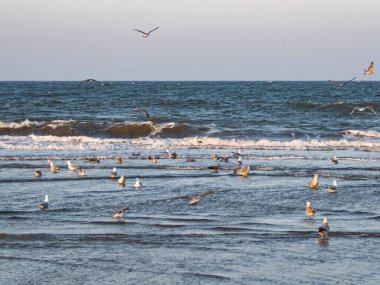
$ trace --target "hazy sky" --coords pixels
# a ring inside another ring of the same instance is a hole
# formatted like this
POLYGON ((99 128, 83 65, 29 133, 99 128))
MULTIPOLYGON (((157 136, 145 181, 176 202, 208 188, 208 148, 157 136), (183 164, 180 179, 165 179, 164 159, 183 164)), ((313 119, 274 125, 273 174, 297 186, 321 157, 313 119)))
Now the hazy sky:
POLYGON ((86 78, 96 78, 100 80, 307 80, 348 79, 361 74, 371 61, 375 61, 375 73, 371 79, 380 80, 380 0, 138 0, 0 0, 0 80, 78 80, 86 78), (146 39, 132 29, 150 30, 157 26, 161 27, 146 39))

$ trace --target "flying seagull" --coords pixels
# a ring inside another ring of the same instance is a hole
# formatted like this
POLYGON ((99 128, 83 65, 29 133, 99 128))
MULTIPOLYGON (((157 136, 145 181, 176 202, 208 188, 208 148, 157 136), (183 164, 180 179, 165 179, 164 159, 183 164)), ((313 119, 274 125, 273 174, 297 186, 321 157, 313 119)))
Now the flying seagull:
POLYGON ((146 110, 144 109, 137 108, 132 110, 136 112, 141 112, 145 113, 145 114, 149 119, 150 116, 146 110))
POLYGON ((342 87, 343 87, 350 82, 356 79, 356 77, 353 78, 343 83, 339 83, 335 81, 331 80, 327 80, 330 82, 336 85, 336 86, 341 88, 342 87))
POLYGON ((373 106, 369 106, 361 107, 356 106, 351 112, 350 115, 351 115, 356 111, 362 112, 363 111, 367 109, 369 109, 371 112, 376 113, 376 112, 373 106))
POLYGON ((195 196, 189 197, 191 196, 181 196, 173 198, 173 199, 180 200, 187 200, 189 201, 188 205, 191 206, 195 205, 207 195, 215 193, 217 191, 208 191, 201 194, 195 196))
POLYGON ((374 64, 373 61, 372 61, 369 66, 368 69, 364 69, 364 74, 367 75, 372 75, 373 73, 374 64))
POLYGON ((87 82, 94 82, 98 85, 102 85, 102 83, 94 79, 89 78, 91 79, 86 79, 81 81, 78 85, 79 86, 84 83, 87 82))
POLYGON ((158 29, 160 27, 156 27, 156 28, 152 30, 147 33, 143 31, 136 29, 134 29, 134 30, 143 34, 143 36, 141 37, 148 38, 150 34, 150 33, 158 29))

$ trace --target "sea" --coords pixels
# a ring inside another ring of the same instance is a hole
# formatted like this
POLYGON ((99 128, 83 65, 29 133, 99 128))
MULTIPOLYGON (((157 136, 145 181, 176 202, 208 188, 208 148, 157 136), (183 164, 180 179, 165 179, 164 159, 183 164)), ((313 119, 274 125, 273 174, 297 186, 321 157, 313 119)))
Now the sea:
POLYGON ((353 81, 341 88, 327 81, 255 82, 161 82, 121 81, 92 82, 2 81, 0 88, 0 284, 359 284, 380 284, 380 119, 376 111, 380 106, 380 81, 353 81), (329 224, 328 238, 321 239, 317 230, 326 216, 329 224), (116 166, 118 176, 125 175, 125 187, 109 176, 116 166), (67 169, 67 161, 85 170, 85 177, 67 169), (316 214, 308 219, 305 213, 305 202, 309 200, 316 214), (128 208, 123 219, 114 219, 112 212, 121 208, 128 208), (311 189, 307 184, 318 173, 319 188, 311 189), (46 194, 49 198, 49 210, 38 209, 46 194), (235 170, 250 166, 248 177, 238 175, 235 170), (189 205, 190 198, 199 195, 203 198, 195 205, 189 205), (327 191, 335 179, 338 186, 336 194, 327 191), (61 169, 52 173, 47 162, 52 162, 61 169), (141 180, 142 188, 134 188, 136 178, 141 180), (35 170, 42 171, 42 177, 35 177, 35 170), (219 166, 218 172, 211 171, 210 166, 219 166), (338 161, 335 165, 330 159, 335 156, 338 161), (158 158, 157 163, 152 163, 151 157, 158 158))

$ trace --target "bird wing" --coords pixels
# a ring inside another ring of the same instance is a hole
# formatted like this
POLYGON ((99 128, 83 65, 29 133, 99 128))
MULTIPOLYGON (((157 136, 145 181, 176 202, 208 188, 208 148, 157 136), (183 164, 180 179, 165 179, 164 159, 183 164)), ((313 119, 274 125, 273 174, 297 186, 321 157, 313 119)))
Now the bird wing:
POLYGON ((145 109, 135 108, 137 109, 133 109, 133 111, 137 112, 141 112, 145 113, 145 115, 149 118, 150 117, 148 113, 145 109))
POLYGON ((147 35, 149 34, 145 32, 137 29, 133 29, 136 31, 141 33, 145 35, 147 35))
POLYGON ((370 64, 369 68, 368 66, 368 71, 372 72, 373 70, 374 65, 373 60, 370 64))
POLYGON ((147 33, 148 35, 152 32, 158 29, 160 27, 157 27, 147 33))
POLYGON ((200 199, 207 195, 215 193, 215 191, 209 191, 205 192, 194 197, 195 198, 200 199))
POLYGON ((356 77, 353 78, 345 82, 341 85, 342 87, 346 85, 348 83, 356 79, 356 77))
POLYGON ((338 82, 328 79, 328 81, 334 84, 339 87, 341 87, 341 83, 340 85, 338 82))

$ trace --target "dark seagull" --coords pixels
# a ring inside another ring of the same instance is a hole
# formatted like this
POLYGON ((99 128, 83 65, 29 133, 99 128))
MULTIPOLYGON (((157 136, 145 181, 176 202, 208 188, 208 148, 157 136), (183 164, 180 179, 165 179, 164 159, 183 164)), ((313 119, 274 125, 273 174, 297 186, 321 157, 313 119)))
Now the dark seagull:
POLYGON ((185 200, 189 201, 188 205, 190 206, 194 206, 195 205, 206 196, 212 194, 216 192, 217 191, 208 191, 201 194, 194 196, 179 196, 172 199, 179 200, 185 200))
POLYGON ((336 85, 336 86, 341 88, 342 87, 343 87, 350 82, 356 79, 356 77, 353 78, 345 82, 341 83, 335 82, 337 81, 329 80, 328 78, 328 81, 336 85))
POLYGON ((143 31, 136 29, 134 29, 134 30, 143 34, 143 36, 141 37, 148 38, 150 34, 151 33, 159 28, 159 27, 154 28, 156 29, 151 30, 148 32, 147 33, 143 31))
POLYGON ((125 212, 129 210, 129 208, 125 207, 127 208, 123 208, 113 211, 112 213, 112 217, 114 217, 116 219, 123 219, 125 215, 125 212))
POLYGON ((86 80, 82 80, 78 85, 79 86, 83 84, 84 83, 90 82, 94 82, 98 85, 102 85, 102 83, 94 79, 84 79, 86 80))
POLYGON ((145 114, 149 119, 150 116, 146 110, 144 109, 137 108, 132 110, 136 112, 141 112, 145 113, 145 114))

